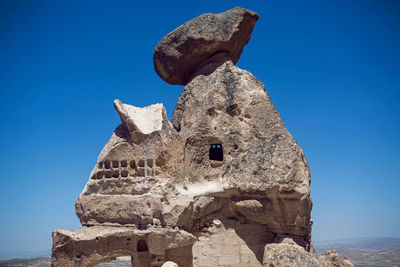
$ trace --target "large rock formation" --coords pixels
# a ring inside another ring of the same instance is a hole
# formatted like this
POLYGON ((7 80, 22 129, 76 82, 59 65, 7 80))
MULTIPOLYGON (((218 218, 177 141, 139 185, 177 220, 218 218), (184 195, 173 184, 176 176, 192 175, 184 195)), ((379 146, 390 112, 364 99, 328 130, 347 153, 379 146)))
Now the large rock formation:
POLYGON ((115 101, 114 106, 122 121, 102 151, 83 191, 76 201, 76 212, 82 224, 82 228, 74 232, 63 230, 53 231, 52 266, 90 266, 122 256, 131 255, 133 266, 247 266, 324 266, 333 261, 341 263, 341 256, 318 258, 312 253, 311 236, 311 222, 310 172, 304 153, 288 131, 270 99, 263 84, 250 73, 235 66, 258 18, 256 13, 239 7, 220 14, 206 14, 186 23, 162 39, 156 47, 153 58, 156 71, 168 83, 186 85, 176 105, 171 124, 167 118, 165 110, 161 104, 138 108, 115 101))
POLYGON ((153 58, 155 70, 163 80, 171 84, 185 85, 193 76, 199 68, 206 64, 223 61, 225 57, 229 58, 236 64, 242 52, 243 48, 248 42, 255 23, 258 19, 258 15, 254 12, 241 8, 235 8, 219 14, 204 14, 184 24, 169 34, 161 40, 155 49, 153 58))

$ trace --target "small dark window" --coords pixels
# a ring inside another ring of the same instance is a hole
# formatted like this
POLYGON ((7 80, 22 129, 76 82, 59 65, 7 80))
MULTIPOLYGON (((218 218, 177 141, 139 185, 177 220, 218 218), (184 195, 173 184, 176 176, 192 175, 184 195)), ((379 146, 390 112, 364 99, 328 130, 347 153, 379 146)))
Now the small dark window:
POLYGON ((148 251, 148 247, 146 241, 141 239, 141 240, 138 241, 137 246, 137 252, 141 252, 148 251))
POLYGON ((209 158, 210 160, 223 161, 223 149, 221 144, 211 144, 209 147, 209 158))

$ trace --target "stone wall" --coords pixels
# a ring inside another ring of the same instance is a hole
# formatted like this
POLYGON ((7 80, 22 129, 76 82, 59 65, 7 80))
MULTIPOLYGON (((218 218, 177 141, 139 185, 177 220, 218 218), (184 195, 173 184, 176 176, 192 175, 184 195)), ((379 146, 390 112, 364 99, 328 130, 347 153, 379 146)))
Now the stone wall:
POLYGON ((272 242, 275 236, 273 233, 266 231, 265 227, 257 224, 241 224, 236 222, 232 222, 231 226, 226 228, 222 225, 218 227, 216 226, 209 228, 207 233, 203 233, 198 237, 198 241, 193 245, 193 267, 206 267, 213 266, 226 267, 230 266, 247 267, 255 267, 262 266, 263 251, 266 243, 272 242))

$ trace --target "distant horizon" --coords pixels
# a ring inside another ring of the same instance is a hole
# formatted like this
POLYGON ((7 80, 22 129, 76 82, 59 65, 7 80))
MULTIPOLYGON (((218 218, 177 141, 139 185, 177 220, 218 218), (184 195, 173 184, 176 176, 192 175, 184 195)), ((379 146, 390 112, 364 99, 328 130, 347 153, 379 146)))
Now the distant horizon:
MULTIPOLYGON (((51 249, 49 250, 43 250, 21 251, 6 253, 0 252, 0 261, 2 260, 23 259, 28 259, 44 257, 47 258, 51 257, 51 249)), ((360 240, 358 241, 365 240, 386 239, 399 239, 400 242, 400 237, 356 237, 354 238, 343 239, 331 240, 312 240, 314 245, 316 249, 317 248, 316 243, 328 242, 331 243, 345 241, 360 240)))

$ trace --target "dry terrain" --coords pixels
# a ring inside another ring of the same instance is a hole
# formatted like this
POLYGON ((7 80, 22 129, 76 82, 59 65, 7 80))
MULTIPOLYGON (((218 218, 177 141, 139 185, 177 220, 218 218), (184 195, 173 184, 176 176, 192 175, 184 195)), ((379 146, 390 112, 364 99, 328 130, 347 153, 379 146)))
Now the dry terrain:
MULTIPOLYGON (((333 249, 343 256, 348 256, 351 261, 358 267, 370 267, 374 266, 379 267, 389 267, 400 266, 400 238, 368 238, 363 239, 354 239, 337 241, 321 242, 316 242, 317 252, 319 254, 323 254, 326 249, 333 249)), ((16 259, 4 261, 0 261, 0 267, 19 266, 51 267, 51 263, 50 258, 39 257, 41 258, 23 259, 16 259)), ((98 267, 131 267, 129 258, 122 258, 109 263, 103 263, 96 266, 98 267)))

